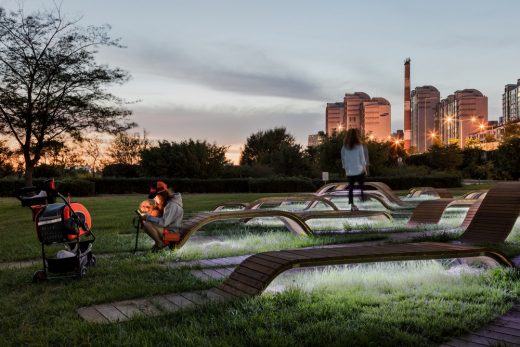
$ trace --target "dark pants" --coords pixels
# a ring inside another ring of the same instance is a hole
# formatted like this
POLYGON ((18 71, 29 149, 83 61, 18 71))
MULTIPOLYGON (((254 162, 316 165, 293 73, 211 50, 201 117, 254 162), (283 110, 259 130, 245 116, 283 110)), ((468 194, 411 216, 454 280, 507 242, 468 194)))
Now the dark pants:
POLYGON ((359 184, 359 188, 361 192, 361 198, 363 202, 364 200, 364 185, 365 173, 361 173, 363 174, 352 176, 347 176, 347 177, 349 184, 349 204, 353 205, 353 193, 354 185, 357 181, 359 184))

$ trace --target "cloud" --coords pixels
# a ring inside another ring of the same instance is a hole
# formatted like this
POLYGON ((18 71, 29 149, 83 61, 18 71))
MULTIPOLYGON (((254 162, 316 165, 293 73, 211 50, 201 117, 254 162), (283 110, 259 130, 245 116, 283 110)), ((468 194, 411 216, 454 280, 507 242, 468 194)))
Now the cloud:
POLYGON ((124 67, 134 72, 142 72, 162 77, 170 78, 211 88, 217 90, 249 95, 287 97, 296 99, 317 100, 323 100, 325 93, 320 85, 319 79, 310 77, 306 71, 301 71, 289 65, 271 58, 264 52, 260 50, 254 50, 241 45, 222 44, 215 48, 190 46, 184 50, 170 48, 173 44, 165 45, 149 42, 134 42, 135 48, 129 47, 126 51, 116 50, 105 51, 102 53, 112 55, 110 60, 122 62, 124 67))

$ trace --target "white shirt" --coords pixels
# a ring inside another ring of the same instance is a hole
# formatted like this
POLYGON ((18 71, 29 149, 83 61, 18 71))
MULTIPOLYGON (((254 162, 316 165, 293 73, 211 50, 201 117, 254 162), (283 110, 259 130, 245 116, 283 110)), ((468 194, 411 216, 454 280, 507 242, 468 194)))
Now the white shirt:
POLYGON ((342 165, 345 170, 346 176, 355 176, 364 173, 367 162, 367 158, 365 157, 363 145, 355 145, 352 149, 348 149, 346 146, 342 146, 341 153, 341 157, 342 165))

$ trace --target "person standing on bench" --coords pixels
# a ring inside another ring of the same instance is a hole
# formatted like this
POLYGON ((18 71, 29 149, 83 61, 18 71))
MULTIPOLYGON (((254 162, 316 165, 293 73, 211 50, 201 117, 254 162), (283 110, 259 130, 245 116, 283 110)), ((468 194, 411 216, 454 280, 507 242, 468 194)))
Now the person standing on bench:
POLYGON ((358 130, 354 128, 352 128, 347 131, 341 151, 341 157, 342 165, 345 171, 349 184, 349 202, 352 211, 357 211, 359 210, 353 201, 353 191, 355 182, 359 183, 361 194, 361 199, 364 200, 364 180, 367 170, 368 154, 366 154, 358 130))
POLYGON ((169 190, 164 182, 158 181, 148 198, 153 198, 157 207, 163 214, 159 217, 155 217, 149 214, 145 214, 142 216, 143 222, 143 230, 156 242, 152 249, 152 252, 157 252, 166 246, 163 241, 163 239, 165 232, 169 233, 178 234, 183 218, 183 207, 181 193, 174 193, 170 190, 169 190))

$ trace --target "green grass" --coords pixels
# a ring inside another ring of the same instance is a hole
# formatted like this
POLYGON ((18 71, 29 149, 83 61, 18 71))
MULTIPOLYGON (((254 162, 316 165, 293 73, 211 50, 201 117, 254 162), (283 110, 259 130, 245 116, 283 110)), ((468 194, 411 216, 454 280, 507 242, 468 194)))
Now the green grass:
MULTIPOLYGON (((199 242, 188 242, 181 251, 171 252, 131 254, 134 238, 131 225, 132 211, 143 197, 136 195, 78 198, 92 212, 96 234, 95 253, 111 253, 98 258, 98 264, 81 280, 62 279, 36 284, 30 283, 31 275, 39 266, 16 269, 0 269, 0 346, 40 345, 151 346, 281 346, 355 345, 408 346, 438 345, 446 336, 457 335, 480 326, 506 311, 520 294, 520 275, 518 271, 501 268, 455 273, 442 262, 428 261, 320 268, 315 271, 284 274, 273 283, 272 287, 284 286, 287 290, 281 293, 266 293, 262 296, 227 304, 211 304, 188 311, 108 325, 97 325, 84 322, 77 317, 75 310, 79 307, 102 303, 169 293, 206 289, 215 284, 202 282, 191 275, 187 269, 172 269, 160 265, 167 261, 245 254, 267 250, 302 247, 320 244, 380 239, 382 237, 363 233, 375 225, 347 225, 347 229, 361 228, 362 232, 351 235, 324 234, 313 237, 298 237, 287 232, 279 223, 270 220, 243 225, 236 223, 214 223, 195 235, 206 236, 199 242)), ((0 199, 0 262, 38 258, 40 250, 28 209, 21 208, 15 199, 0 199)), ((262 194, 206 194, 184 196, 187 214, 210 209, 222 201, 252 201, 262 194)), ((456 210, 441 221, 446 226, 459 223, 464 213, 456 210)), ((520 241, 520 226, 517 222, 511 241, 520 241)), ((141 249, 146 249, 150 242, 146 236, 141 236, 141 249)), ((517 246, 504 246, 511 255, 519 253, 517 246)), ((448 240, 453 235, 445 235, 440 240, 448 240)))

